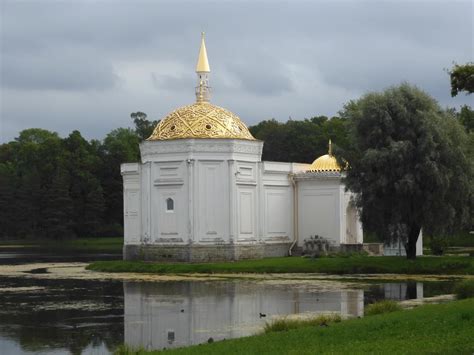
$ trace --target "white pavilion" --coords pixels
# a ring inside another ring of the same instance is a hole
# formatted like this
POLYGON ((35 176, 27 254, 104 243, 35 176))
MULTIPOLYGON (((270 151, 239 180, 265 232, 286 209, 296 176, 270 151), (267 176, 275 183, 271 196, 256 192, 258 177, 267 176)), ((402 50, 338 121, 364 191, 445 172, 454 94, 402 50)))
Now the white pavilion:
POLYGON ((210 103, 210 69, 203 35, 196 70, 197 76, 196 103, 176 109, 160 121, 149 138, 140 145, 141 162, 121 164, 124 198, 124 258, 128 260, 197 261, 233 260, 291 255, 295 251, 323 244, 334 250, 342 249, 361 250, 363 240, 361 224, 351 200, 352 193, 344 189, 341 169, 332 153, 330 143, 328 154, 319 157, 311 164, 261 161, 263 142, 255 139, 241 120, 234 113, 210 103))

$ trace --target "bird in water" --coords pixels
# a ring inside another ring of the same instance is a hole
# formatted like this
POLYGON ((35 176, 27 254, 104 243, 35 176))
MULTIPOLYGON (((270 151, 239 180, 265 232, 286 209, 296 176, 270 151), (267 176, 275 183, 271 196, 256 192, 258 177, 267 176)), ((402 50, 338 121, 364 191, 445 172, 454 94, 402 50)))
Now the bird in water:
POLYGON ((266 317, 266 314, 260 312, 259 315, 260 318, 266 317))

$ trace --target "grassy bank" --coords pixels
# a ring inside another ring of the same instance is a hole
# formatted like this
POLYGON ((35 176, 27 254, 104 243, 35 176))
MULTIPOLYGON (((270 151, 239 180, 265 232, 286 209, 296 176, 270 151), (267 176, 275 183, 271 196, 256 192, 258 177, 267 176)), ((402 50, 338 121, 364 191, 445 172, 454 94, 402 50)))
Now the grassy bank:
MULTIPOLYGON (((348 320, 338 323, 331 323, 328 327, 314 326, 308 326, 287 331, 273 332, 250 337, 223 341, 161 352, 165 354, 307 354, 335 353, 340 354, 360 354, 364 353, 397 354, 424 354, 428 353, 451 354, 473 354, 474 347, 474 299, 450 302, 445 304, 421 306, 415 309, 370 316, 364 318, 348 320)), ((150 354, 159 352, 134 352, 124 350, 118 354, 150 354)))
POLYGON ((413 261, 408 260, 403 257, 376 257, 355 256, 351 257, 329 257, 316 259, 295 257, 272 258, 257 260, 247 260, 235 262, 209 263, 196 264, 186 263, 154 263, 135 261, 97 261, 88 266, 89 270, 112 272, 134 272, 168 274, 197 273, 317 273, 340 274, 363 274, 367 273, 382 274, 388 273, 407 274, 437 274, 460 275, 474 274, 474 257, 420 257, 413 261))
POLYGON ((113 238, 81 238, 66 240, 51 240, 47 239, 31 240, 20 240, 0 241, 0 250, 16 249, 14 250, 23 249, 30 249, 55 252, 57 251, 66 252, 83 252, 106 253, 121 253, 123 245, 123 238, 119 237, 113 238))

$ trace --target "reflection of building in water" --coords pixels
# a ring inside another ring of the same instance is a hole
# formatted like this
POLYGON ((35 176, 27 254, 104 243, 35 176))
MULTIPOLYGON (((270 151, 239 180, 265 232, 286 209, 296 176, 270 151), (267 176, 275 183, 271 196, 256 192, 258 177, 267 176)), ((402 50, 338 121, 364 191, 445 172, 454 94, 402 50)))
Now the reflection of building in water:
POLYGON ((389 283, 383 285, 384 291, 384 298, 387 299, 397 300, 416 299, 423 298, 423 284, 418 282, 407 282, 405 283, 389 283))
POLYGON ((362 290, 348 290, 329 292, 316 292, 305 289, 254 283, 210 282, 170 282, 168 283, 124 283, 124 310, 125 344, 134 347, 142 347, 150 349, 191 345, 205 342, 211 337, 215 340, 244 336, 254 334, 273 316, 310 312, 339 312, 344 315, 359 316, 363 315, 364 299, 362 290), (260 318, 260 313, 265 314, 264 318, 260 318))

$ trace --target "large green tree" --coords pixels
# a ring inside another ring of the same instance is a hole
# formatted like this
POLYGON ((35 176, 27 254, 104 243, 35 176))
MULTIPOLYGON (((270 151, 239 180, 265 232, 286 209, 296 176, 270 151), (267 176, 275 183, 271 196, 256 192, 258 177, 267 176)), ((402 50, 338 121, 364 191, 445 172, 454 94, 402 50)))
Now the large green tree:
POLYGON ((145 140, 150 136, 155 128, 159 122, 158 120, 153 120, 151 121, 147 119, 147 114, 143 112, 139 111, 130 114, 132 120, 133 120, 135 127, 135 132, 141 140, 145 140))
POLYGON ((350 122, 350 147, 343 152, 343 156, 349 161, 345 186, 356 193, 355 202, 360 212, 362 222, 365 230, 376 233, 387 241, 400 240, 404 241, 408 259, 416 258, 416 243, 421 229, 431 235, 452 233, 469 223, 472 219, 473 191, 473 167, 466 154, 467 140, 466 133, 457 120, 448 111, 443 111, 433 98, 415 87, 405 84, 377 93, 371 93, 347 104, 340 114, 350 122))
POLYGON ((455 64, 453 68, 449 71, 451 83, 451 94, 453 97, 458 95, 458 93, 463 91, 469 94, 474 92, 474 64, 473 62, 462 65, 455 64))

